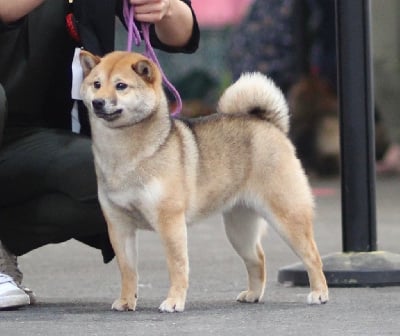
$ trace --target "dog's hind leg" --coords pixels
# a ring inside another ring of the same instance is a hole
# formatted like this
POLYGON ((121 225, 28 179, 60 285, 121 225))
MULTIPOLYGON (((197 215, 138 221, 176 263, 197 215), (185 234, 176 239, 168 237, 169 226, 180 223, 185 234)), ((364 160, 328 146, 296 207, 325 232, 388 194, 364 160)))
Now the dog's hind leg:
MULTIPOLYGON (((272 194, 269 198, 270 209, 275 217, 273 221, 275 226, 280 234, 302 261, 307 271, 311 289, 308 299, 308 304, 319 304, 328 302, 328 290, 326 280, 323 271, 321 258, 314 239, 313 228, 313 203, 311 197, 304 197, 305 195, 310 194, 308 190, 304 188, 300 188, 297 190, 287 188, 284 193, 272 194)), ((286 187, 282 185, 281 192, 286 187)))
POLYGON ((243 206, 237 206, 223 214, 226 233, 229 240, 236 251, 243 260, 247 270, 248 276, 248 290, 241 292, 236 299, 241 302, 258 302, 262 297, 264 292, 266 280, 266 273, 264 252, 261 243, 262 232, 265 227, 265 223, 254 210, 243 206))

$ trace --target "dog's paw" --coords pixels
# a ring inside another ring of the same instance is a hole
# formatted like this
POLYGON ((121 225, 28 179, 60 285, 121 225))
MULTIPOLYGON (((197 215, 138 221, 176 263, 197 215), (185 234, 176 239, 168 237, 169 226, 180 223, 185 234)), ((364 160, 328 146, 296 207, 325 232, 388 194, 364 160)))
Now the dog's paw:
POLYGON ((258 292, 247 290, 249 291, 244 291, 239 294, 236 299, 237 301, 247 303, 256 303, 260 301, 262 296, 262 294, 258 292))
POLYGON ((307 303, 311 305, 318 304, 324 304, 328 302, 329 298, 328 291, 324 291, 320 290, 321 291, 313 291, 310 293, 309 294, 307 298, 307 303))
POLYGON ((163 301, 159 307, 159 311, 162 312, 170 312, 168 313, 177 312, 183 312, 184 310, 185 302, 186 301, 175 298, 167 298, 167 299, 163 301))
POLYGON ((120 298, 120 299, 115 300, 113 304, 112 305, 111 309, 117 311, 135 311, 136 307, 136 300, 132 301, 128 301, 130 300, 120 298))

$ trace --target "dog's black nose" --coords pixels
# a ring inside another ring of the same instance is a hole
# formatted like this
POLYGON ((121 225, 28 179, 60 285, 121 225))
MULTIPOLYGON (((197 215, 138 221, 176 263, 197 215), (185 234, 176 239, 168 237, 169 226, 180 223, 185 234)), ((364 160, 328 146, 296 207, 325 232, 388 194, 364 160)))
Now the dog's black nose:
POLYGON ((92 101, 92 105, 95 110, 101 110, 105 105, 105 100, 103 99, 95 99, 92 101))

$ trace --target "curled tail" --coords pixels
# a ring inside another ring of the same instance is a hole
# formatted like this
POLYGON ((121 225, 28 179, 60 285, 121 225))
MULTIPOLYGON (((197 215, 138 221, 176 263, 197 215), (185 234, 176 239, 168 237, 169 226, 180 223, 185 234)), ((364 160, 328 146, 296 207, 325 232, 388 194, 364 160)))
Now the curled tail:
POLYGON ((287 134, 289 130, 289 109, 285 98, 282 92, 270 78, 258 72, 252 73, 244 73, 238 80, 225 90, 218 103, 218 111, 222 113, 245 113, 255 115, 270 122, 287 134))

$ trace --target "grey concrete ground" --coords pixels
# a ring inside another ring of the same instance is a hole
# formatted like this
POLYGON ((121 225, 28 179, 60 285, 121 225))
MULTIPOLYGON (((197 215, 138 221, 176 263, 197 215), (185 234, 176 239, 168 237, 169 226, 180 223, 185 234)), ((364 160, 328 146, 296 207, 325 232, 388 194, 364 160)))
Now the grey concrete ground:
MULTIPOLYGON (((400 287, 368 288, 332 288, 330 292, 331 299, 328 304, 321 306, 309 306, 305 303, 308 289, 303 287, 286 287, 276 282, 279 268, 297 262, 297 258, 271 228, 264 240, 269 277, 264 301, 257 304, 239 304, 233 299, 245 287, 246 278, 243 266, 226 239, 220 217, 216 216, 189 230, 189 240, 191 271, 191 283, 185 312, 177 314, 161 314, 156 310, 167 291, 168 281, 164 258, 157 236, 153 233, 143 232, 140 236, 140 296, 137 312, 118 313, 110 311, 110 305, 119 292, 119 274, 115 261, 104 266, 97 251, 74 241, 42 248, 19 258, 25 277, 25 284, 35 290, 38 298, 38 304, 16 311, 0 311, 0 336, 32 335, 228 335, 400 335, 400 287)), ((338 180, 312 181, 317 195, 317 217, 315 225, 316 238, 322 256, 341 251, 340 189, 338 180)), ((377 186, 378 220, 378 249, 400 254, 400 178, 379 178, 377 186)))

